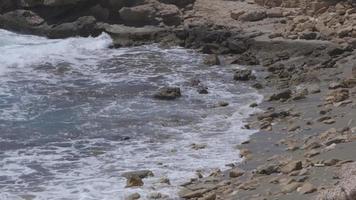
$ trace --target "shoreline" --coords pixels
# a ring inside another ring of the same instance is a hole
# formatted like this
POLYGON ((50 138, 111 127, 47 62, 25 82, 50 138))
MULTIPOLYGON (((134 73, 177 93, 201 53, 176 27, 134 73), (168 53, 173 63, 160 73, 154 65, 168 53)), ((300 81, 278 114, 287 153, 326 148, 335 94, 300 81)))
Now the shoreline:
MULTIPOLYGON (((86 18, 86 23, 90 28, 82 32, 77 22, 72 22, 70 30, 65 26, 57 32, 49 32, 51 37, 68 36, 68 32, 86 36, 91 33, 96 34, 98 30, 108 32, 114 39, 116 47, 139 45, 156 42, 169 46, 176 45, 192 49, 197 49, 206 54, 210 54, 206 60, 210 65, 239 64, 257 72, 257 79, 255 80, 238 72, 237 81, 248 82, 266 97, 261 104, 256 106, 264 111, 249 118, 246 128, 261 130, 251 136, 250 140, 240 145, 241 156, 246 160, 228 171, 214 173, 207 177, 201 177, 188 182, 179 193, 181 198, 206 200, 223 199, 292 199, 316 199, 325 200, 338 198, 347 200, 355 198, 356 175, 344 173, 356 171, 356 151, 353 147, 356 143, 356 77, 355 28, 347 29, 348 20, 352 21, 355 14, 353 5, 324 5, 327 9, 320 14, 322 7, 310 16, 309 11, 301 11, 301 7, 265 6, 255 2, 196 0, 194 5, 182 9, 182 24, 177 26, 160 26, 149 24, 143 27, 135 27, 121 24, 111 25, 104 23, 94 23, 92 19, 86 18), (328 14, 342 18, 346 22, 333 29, 326 26, 330 21, 324 22, 325 28, 313 22, 325 19, 328 14)), ((42 35, 49 28, 35 15, 31 15, 30 24, 36 27, 15 24, 19 30, 24 27, 29 32, 42 35)), ((11 26, 4 28, 15 28, 11 26)))

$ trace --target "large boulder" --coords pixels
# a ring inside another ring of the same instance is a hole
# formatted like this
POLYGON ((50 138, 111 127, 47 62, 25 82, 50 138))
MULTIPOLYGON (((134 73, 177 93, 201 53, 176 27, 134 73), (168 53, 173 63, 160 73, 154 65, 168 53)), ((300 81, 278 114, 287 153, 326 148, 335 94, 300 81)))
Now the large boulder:
POLYGON ((32 11, 26 10, 17 10, 9 12, 8 12, 2 15, 0 15, 0 27, 3 28, 12 30, 20 32, 29 32, 34 31, 41 28, 41 26, 45 24, 45 20, 32 11))
POLYGON ((124 7, 119 10, 120 17, 126 25, 132 25, 137 26, 148 25, 146 24, 153 25, 158 24, 159 22, 156 18, 156 8, 152 5, 154 4, 144 4, 146 5, 142 5, 131 7, 124 7))
POLYGON ((75 21, 61 24, 60 25, 51 27, 46 35, 50 38, 62 38, 74 36, 81 36, 86 37, 91 36, 95 36, 99 35, 101 31, 96 25, 96 19, 92 16, 84 16, 79 18, 75 21))

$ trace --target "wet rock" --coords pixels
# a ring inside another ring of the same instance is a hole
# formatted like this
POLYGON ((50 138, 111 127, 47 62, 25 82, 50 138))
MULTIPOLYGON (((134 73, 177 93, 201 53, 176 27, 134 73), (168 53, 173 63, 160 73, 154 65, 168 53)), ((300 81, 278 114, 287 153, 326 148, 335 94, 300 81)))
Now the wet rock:
POLYGON ((154 96, 154 98, 162 100, 173 100, 177 98, 181 97, 181 92, 180 88, 176 87, 163 87, 165 88, 161 88, 154 96))
POLYGON ((248 149, 240 149, 240 157, 248 157, 252 152, 248 149))
POLYGON ((141 198, 139 197, 141 197, 139 193, 134 193, 125 198, 125 200, 136 200, 141 198))
POLYGON ((307 182, 308 183, 305 183, 300 187, 297 189, 298 192, 302 194, 309 194, 314 192, 317 191, 317 187, 316 189, 312 184, 307 182))
POLYGON ((252 85, 253 88, 258 89, 262 89, 263 87, 264 86, 260 83, 256 83, 252 85))
POLYGON ((218 101, 218 106, 222 107, 226 107, 230 104, 229 103, 224 101, 220 101, 219 103, 218 101))
POLYGON ((192 149, 196 150, 205 149, 207 146, 207 144, 197 144, 193 143, 191 146, 192 149))
POLYGON ((238 168, 235 168, 229 171, 229 176, 232 178, 236 178, 242 176, 244 173, 244 171, 238 168))
POLYGON ((208 55, 207 58, 206 56, 204 60, 204 64, 211 66, 218 65, 220 65, 220 60, 218 56, 219 55, 214 54, 210 54, 212 55, 208 55))
POLYGON ((273 94, 269 99, 269 101, 285 100, 290 99, 292 95, 292 91, 289 89, 282 91, 278 93, 273 94))
POLYGON ((167 197, 168 196, 161 194, 163 193, 156 192, 152 192, 154 193, 150 193, 148 196, 148 199, 162 199, 167 197))
POLYGON ((208 93, 208 88, 206 86, 200 85, 199 85, 197 89, 197 92, 200 94, 208 94, 209 92, 208 93))
POLYGON ((165 177, 161 177, 163 178, 160 178, 159 182, 163 184, 171 185, 169 178, 165 177))
POLYGON ((246 69, 238 69, 240 70, 236 70, 234 76, 234 80, 239 81, 245 81, 252 80, 256 78, 252 73, 252 70, 246 69))
POLYGON ((149 177, 153 177, 154 175, 152 171, 148 170, 137 170, 139 171, 135 171, 127 172, 124 173, 120 176, 127 178, 131 177, 136 176, 142 179, 145 178, 149 177))
MULTIPOLYGON (((231 63, 231 64, 246 65, 259 65, 260 63, 258 59, 257 59, 255 55, 249 52, 246 52, 242 54, 237 56, 231 63)), ((233 51, 236 52, 238 51, 236 47, 232 49, 236 49, 233 51)), ((240 50, 241 52, 244 50, 240 50)))
POLYGON ((249 107, 253 108, 258 106, 258 104, 257 103, 253 103, 249 105, 251 106, 249 107))
POLYGON ((294 171, 302 169, 302 162, 300 161, 293 161, 289 163, 281 168, 280 171, 286 174, 290 173, 294 171))
POLYGON ((142 180, 139 176, 131 176, 127 178, 126 187, 139 187, 144 185, 143 181, 142 180))

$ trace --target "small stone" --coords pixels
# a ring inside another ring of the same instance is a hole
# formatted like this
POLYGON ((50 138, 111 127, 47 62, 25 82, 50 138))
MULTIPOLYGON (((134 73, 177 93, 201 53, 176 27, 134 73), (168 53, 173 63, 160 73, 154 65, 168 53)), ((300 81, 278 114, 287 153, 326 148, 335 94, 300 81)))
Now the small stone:
POLYGON ((251 106, 253 108, 258 106, 258 104, 257 103, 254 103, 250 104, 250 108, 251 106))
POLYGON ((231 178, 236 178, 242 176, 244 174, 244 170, 243 172, 242 170, 238 168, 233 168, 235 169, 230 170, 229 175, 231 178))
POLYGON ((298 192, 302 194, 307 194, 312 193, 318 190, 310 183, 308 182, 306 183, 304 183, 301 187, 297 189, 298 192))
POLYGON ((223 101, 221 101, 217 104, 221 107, 227 107, 229 104, 230 103, 223 101))
POLYGON ((191 146, 192 149, 196 150, 205 149, 207 146, 207 144, 197 144, 193 143, 191 146))

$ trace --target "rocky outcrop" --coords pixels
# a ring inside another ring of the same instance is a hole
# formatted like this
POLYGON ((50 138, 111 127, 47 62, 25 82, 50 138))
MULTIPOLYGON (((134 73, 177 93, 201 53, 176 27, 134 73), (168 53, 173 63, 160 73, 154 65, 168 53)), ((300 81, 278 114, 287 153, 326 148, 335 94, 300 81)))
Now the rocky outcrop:
POLYGON ((2 0, 0 3, 0 27, 6 29, 20 32, 47 36, 53 38, 59 38, 73 36, 77 35, 81 36, 96 35, 100 32, 105 30, 100 28, 100 23, 118 24, 139 27, 143 27, 147 25, 152 25, 163 28, 167 26, 179 26, 182 22, 182 9, 194 2, 195 0, 178 1, 174 0, 167 1, 149 0, 50 0, 37 1, 33 0, 2 0))

